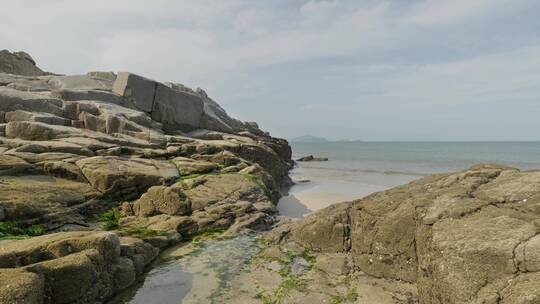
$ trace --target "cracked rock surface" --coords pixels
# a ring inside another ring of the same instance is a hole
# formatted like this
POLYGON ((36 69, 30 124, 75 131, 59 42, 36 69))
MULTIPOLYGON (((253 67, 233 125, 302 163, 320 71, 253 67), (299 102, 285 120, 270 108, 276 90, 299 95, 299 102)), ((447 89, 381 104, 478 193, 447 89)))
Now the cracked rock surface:
POLYGON ((333 205, 317 212, 301 221, 282 225, 269 235, 284 244, 295 243, 318 254, 346 254, 350 259, 350 266, 353 273, 364 273, 372 277, 407 282, 417 286, 419 303, 540 303, 539 243, 540 239, 540 171, 521 171, 511 168, 493 165, 479 165, 457 173, 433 175, 389 190, 373 194, 360 200, 333 205))

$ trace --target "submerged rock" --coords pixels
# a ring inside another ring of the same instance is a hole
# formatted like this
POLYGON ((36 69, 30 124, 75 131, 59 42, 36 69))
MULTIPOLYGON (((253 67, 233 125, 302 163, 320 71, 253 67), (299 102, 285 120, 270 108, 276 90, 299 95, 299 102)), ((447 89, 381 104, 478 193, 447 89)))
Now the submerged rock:
POLYGON ((296 161, 301 162, 321 161, 326 161, 330 160, 326 157, 316 157, 312 155, 310 155, 308 156, 302 157, 296 160, 296 161))

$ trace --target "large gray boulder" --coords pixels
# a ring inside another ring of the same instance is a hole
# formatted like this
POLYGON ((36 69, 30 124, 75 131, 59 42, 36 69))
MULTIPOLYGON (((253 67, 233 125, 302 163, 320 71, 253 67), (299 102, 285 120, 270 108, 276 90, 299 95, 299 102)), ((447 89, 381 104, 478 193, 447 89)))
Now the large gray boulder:
POLYGON ((229 133, 246 131, 259 136, 266 136, 255 124, 242 122, 229 116, 224 109, 214 101, 201 89, 193 90, 180 84, 168 82, 164 84, 127 72, 119 72, 111 90, 116 94, 123 97, 134 108, 149 113, 154 120, 163 124, 164 131, 190 131, 198 129, 205 129, 229 133))
POLYGON ((113 92, 133 102, 136 108, 140 110, 149 113, 152 111, 157 83, 154 81, 132 73, 124 72, 119 72, 112 87, 113 92))
POLYGON ((159 84, 156 89, 152 117, 154 120, 159 121, 163 124, 165 129, 172 130, 191 130, 199 128, 201 123, 201 117, 203 113, 203 104, 202 99, 198 95, 182 91, 178 91, 161 84, 159 84))

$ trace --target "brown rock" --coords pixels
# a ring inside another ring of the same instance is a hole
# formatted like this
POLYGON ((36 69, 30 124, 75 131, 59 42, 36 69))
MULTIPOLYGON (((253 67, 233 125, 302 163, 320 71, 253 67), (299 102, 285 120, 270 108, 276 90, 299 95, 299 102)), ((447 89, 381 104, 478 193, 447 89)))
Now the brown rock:
POLYGON ((15 303, 19 304, 39 304, 43 303, 44 297, 44 277, 40 275, 20 269, 0 269, 0 304, 11 304, 15 303))
POLYGON ((538 299, 538 288, 532 283, 539 271, 537 254, 540 211, 537 207, 540 200, 540 171, 519 172, 515 169, 492 165, 481 165, 456 173, 430 176, 408 184, 375 194, 353 202, 337 204, 320 211, 299 222, 288 224, 290 231, 285 239, 295 241, 313 250, 328 253, 344 253, 350 256, 356 270, 377 277, 402 280, 417 284, 420 303, 536 303, 538 299))
POLYGON ((176 215, 185 215, 191 213, 191 203, 183 191, 181 187, 177 185, 177 186, 168 187, 164 186, 156 186, 149 188, 147 192, 140 197, 133 205, 134 215, 147 217, 149 216, 161 214, 176 215))
POLYGON ((191 159, 183 157, 175 157, 172 161, 178 168, 181 175, 202 174, 209 173, 218 169, 220 167, 216 164, 211 162, 203 161, 198 161, 191 159))
POLYGON ((97 156, 80 160, 76 162, 84 175, 93 187, 101 192, 117 196, 122 195, 125 197, 133 197, 145 191, 151 186, 166 183, 176 179, 179 176, 178 171, 174 165, 169 163, 160 161, 134 158, 129 159, 111 156, 97 156))

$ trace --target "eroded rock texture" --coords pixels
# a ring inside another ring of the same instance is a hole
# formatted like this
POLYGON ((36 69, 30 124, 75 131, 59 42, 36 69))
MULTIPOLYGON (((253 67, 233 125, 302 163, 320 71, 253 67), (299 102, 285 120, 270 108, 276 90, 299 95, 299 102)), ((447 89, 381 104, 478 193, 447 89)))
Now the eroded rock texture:
POLYGON ((286 225, 280 228, 278 235, 282 242, 292 241, 319 253, 344 253, 351 258, 352 268, 374 277, 403 281, 416 284, 420 303, 540 303, 539 241, 540 231, 540 171, 524 171, 492 165, 480 165, 461 172, 430 176, 411 183, 371 195, 360 200, 338 204, 320 211, 297 223, 286 225))
POLYGON ((28 240, 0 240, 0 303, 93 303, 105 300, 119 290, 132 284, 162 247, 204 231, 225 230, 232 234, 242 230, 266 228, 273 224, 279 186, 289 182, 287 174, 292 165, 290 148, 285 140, 274 138, 259 129, 255 123, 246 123, 232 118, 201 89, 193 90, 179 84, 157 82, 131 73, 91 72, 85 75, 56 75, 43 73, 26 53, 0 52, 0 238, 54 233, 28 240), (96 215, 109 211, 105 222, 115 233, 95 232, 102 229, 102 224, 96 222, 96 215), (136 235, 139 239, 130 238, 126 235, 136 235))

